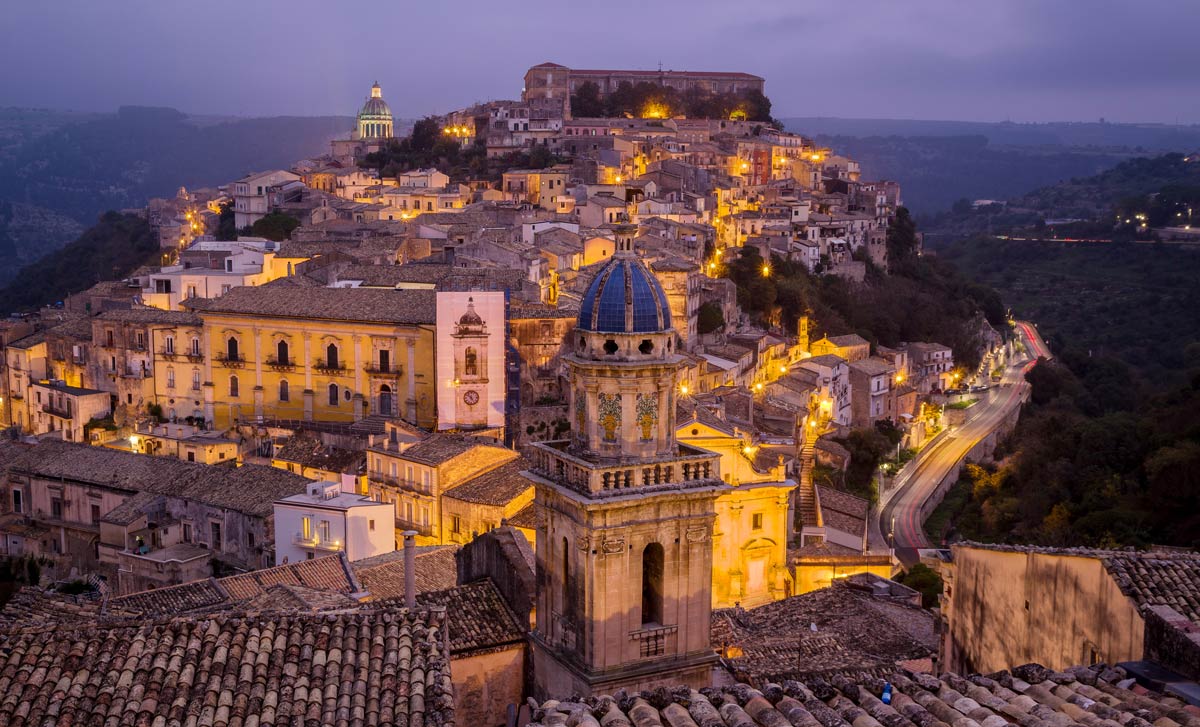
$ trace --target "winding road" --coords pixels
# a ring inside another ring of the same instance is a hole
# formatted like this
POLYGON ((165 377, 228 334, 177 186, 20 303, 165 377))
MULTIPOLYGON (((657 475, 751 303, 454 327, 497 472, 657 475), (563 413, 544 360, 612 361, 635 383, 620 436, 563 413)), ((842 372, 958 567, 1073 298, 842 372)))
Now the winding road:
POLYGON ((1049 350, 1032 324, 1018 320, 1016 329, 1028 353, 1022 358, 1014 357, 1005 371, 1000 383, 979 394, 979 401, 969 409, 970 416, 962 425, 948 428, 936 436, 897 475, 893 487, 881 495, 879 514, 879 530, 885 537, 891 532, 897 558, 907 567, 919 561, 918 549, 931 547, 924 533, 922 511, 925 503, 948 474, 979 442, 993 432, 1023 400, 1028 384, 1024 379, 1025 373, 1036 364, 1038 357, 1050 358, 1049 350))

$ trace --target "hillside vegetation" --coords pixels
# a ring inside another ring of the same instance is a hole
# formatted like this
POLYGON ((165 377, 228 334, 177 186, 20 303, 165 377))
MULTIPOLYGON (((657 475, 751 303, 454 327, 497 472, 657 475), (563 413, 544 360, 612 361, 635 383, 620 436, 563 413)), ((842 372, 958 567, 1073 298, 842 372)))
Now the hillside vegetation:
MULTIPOLYGON (((1004 240, 978 235, 949 244, 939 255, 982 283, 996 287, 1016 317, 1034 321, 1057 356, 1053 362, 1041 362, 1028 374, 1032 395, 1013 434, 997 454, 1005 458, 997 468, 971 467, 932 519, 935 540, 945 536, 991 541, 1100 546, 1164 544, 1200 547, 1200 330, 1195 316, 1200 304, 1200 251, 1151 242, 1072 243, 1004 240)), ((1072 181, 1027 195, 1022 203, 1054 211, 1071 208, 1098 215, 1088 223, 1118 238, 1126 225, 1113 225, 1121 208, 1167 219, 1186 201, 1200 167, 1175 154, 1132 162, 1093 178, 1072 181)))
POLYGON ((71 294, 82 291, 103 280, 122 279, 142 265, 156 260, 159 254, 158 239, 145 219, 138 216, 110 211, 101 216, 97 224, 87 229, 79 238, 65 246, 20 269, 13 281, 0 290, 0 314, 8 315, 14 312, 34 310, 44 305, 52 305, 71 294))
POLYGON ((329 140, 352 127, 352 120, 340 117, 285 117, 237 120, 199 125, 174 109, 123 107, 115 114, 72 117, 30 113, 0 115, 0 127, 7 143, 0 158, 0 204, 14 204, 11 214, 0 205, 0 246, 12 254, 0 257, 0 282, 11 276, 18 267, 71 240, 106 210, 142 207, 152 197, 172 196, 180 186, 196 187, 223 184, 257 170, 289 167, 295 160, 325 152, 329 140), (27 220, 48 219, 54 223, 42 229, 27 220))
POLYGON ((905 204, 923 220, 934 214, 949 209, 957 199, 1005 199, 1069 178, 1096 174, 1134 155, 1131 150, 1084 149, 1058 146, 1024 147, 998 145, 981 135, 924 137, 861 137, 816 135, 815 142, 859 161, 865 178, 900 181, 905 204))

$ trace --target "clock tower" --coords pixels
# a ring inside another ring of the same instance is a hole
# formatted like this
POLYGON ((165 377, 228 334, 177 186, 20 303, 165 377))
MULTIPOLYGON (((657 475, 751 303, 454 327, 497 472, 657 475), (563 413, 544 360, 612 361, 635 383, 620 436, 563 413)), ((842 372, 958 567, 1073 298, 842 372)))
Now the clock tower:
POLYGON ((726 485, 720 481, 719 455, 675 441, 675 394, 681 361, 666 294, 632 248, 636 226, 617 227, 616 253, 597 275, 584 296, 566 362, 570 376, 572 438, 533 444, 527 452, 539 521, 536 544, 538 622, 532 640, 537 697, 610 693, 621 688, 635 691, 665 685, 708 686, 715 655, 710 644, 714 503, 726 485))
POLYGON ((487 325, 476 311, 473 298, 468 298, 466 310, 455 325, 455 331, 451 336, 453 343, 454 366, 455 426, 463 429, 480 428, 487 426, 488 388, 488 338, 487 325))

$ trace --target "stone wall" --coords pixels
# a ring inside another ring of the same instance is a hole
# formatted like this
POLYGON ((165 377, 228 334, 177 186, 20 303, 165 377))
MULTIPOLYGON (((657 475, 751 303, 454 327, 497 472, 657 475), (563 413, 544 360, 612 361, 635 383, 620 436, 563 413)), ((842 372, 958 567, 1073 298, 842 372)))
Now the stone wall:
POLYGON ((953 546, 954 574, 947 592, 948 642, 943 667, 957 673, 986 673, 1033 661, 1053 669, 1101 661, 1112 663, 1142 658, 1144 623, 1134 603, 1122 593, 1099 558, 1070 554, 996 551, 985 547, 953 546))
POLYGON ((457 579, 460 585, 487 578, 491 579, 523 625, 528 625, 533 608, 534 572, 530 562, 532 558, 532 549, 522 533, 514 528, 502 526, 480 536, 464 546, 456 553, 457 579))
POLYGON ((1143 614, 1145 621, 1144 643, 1145 647, 1144 658, 1176 672, 1190 680, 1200 680, 1200 626, 1192 622, 1169 606, 1159 605, 1146 608, 1143 614))

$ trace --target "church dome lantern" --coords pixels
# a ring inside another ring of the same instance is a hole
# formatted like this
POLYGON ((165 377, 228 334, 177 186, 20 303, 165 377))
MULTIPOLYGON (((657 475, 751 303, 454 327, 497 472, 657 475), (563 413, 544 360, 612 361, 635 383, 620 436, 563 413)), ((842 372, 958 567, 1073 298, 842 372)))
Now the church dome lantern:
POLYGON ((357 115, 357 121, 355 135, 357 139, 387 139, 393 137, 393 117, 389 106, 382 96, 381 86, 376 82, 372 87, 369 95, 357 115))

